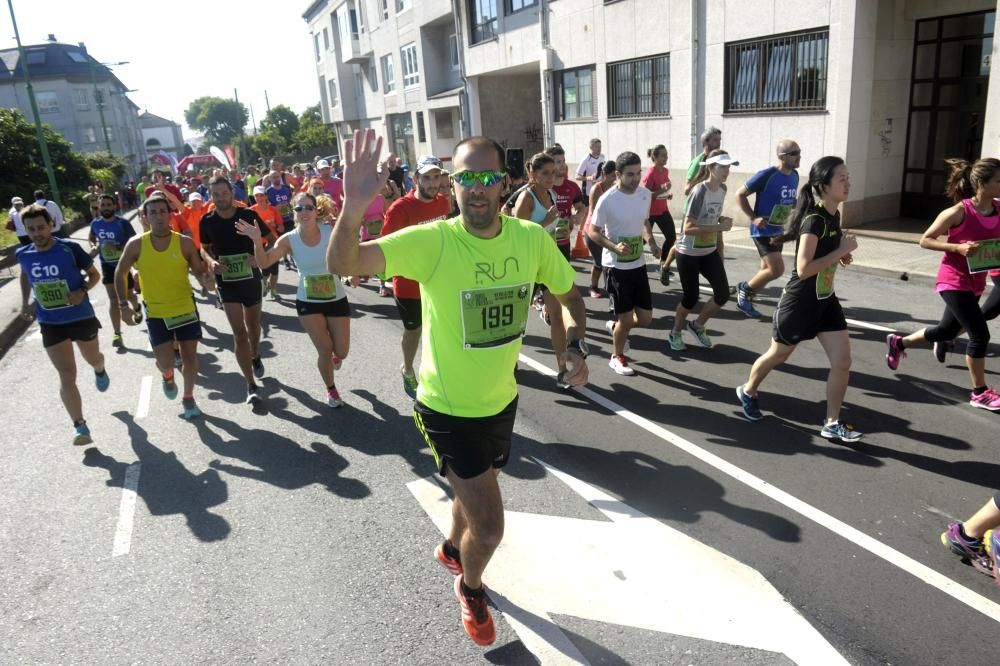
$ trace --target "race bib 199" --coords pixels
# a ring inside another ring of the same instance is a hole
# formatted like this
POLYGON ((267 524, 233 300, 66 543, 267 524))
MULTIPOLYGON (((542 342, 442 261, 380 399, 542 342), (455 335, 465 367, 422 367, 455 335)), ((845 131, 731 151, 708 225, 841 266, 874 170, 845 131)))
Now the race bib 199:
POLYGON ((624 243, 628 245, 628 249, 624 254, 619 256, 618 260, 622 262, 629 262, 639 259, 642 255, 644 242, 641 236, 623 236, 618 239, 619 243, 624 243))
POLYGON ((33 291, 36 302, 44 309, 51 310, 69 307, 69 295, 70 291, 66 280, 50 280, 52 281, 37 282, 33 284, 33 291))
POLYGON ((106 263, 116 263, 122 255, 123 251, 122 247, 120 244, 112 242, 105 242, 100 245, 100 256, 102 261, 106 263))
POLYGON ((822 300, 830 297, 834 292, 834 280, 836 271, 838 267, 839 263, 836 262, 818 273, 816 279, 816 295, 818 299, 822 300))
POLYGON ((333 300, 336 296, 336 279, 334 275, 327 273, 322 274, 308 275, 304 277, 305 294, 307 299, 328 301, 333 300))
POLYGON ((532 286, 528 283, 514 285, 509 285, 461 291, 460 295, 465 349, 486 348, 502 346, 519 339, 525 332, 532 286))
POLYGON ((768 225, 785 227, 790 217, 792 210, 792 206, 784 204, 775 204, 767 220, 768 225))
POLYGON ((198 321, 198 314, 196 309, 195 311, 172 317, 164 317, 163 319, 165 327, 169 330, 173 330, 193 322, 198 321))
POLYGON ((223 266, 222 280, 226 281, 236 281, 250 279, 253 277, 253 272, 249 262, 249 255, 247 253, 234 255, 221 255, 219 259, 223 266))

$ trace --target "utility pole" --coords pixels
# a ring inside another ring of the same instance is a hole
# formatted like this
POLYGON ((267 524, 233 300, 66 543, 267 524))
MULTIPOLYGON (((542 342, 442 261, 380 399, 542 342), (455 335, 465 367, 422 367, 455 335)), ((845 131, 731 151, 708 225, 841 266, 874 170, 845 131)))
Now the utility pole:
POLYGON ((61 205, 60 196, 46 141, 41 123, 32 85, 30 79, 26 57, 20 38, 13 7, 12 0, 8 0, 8 4, 16 39, 19 57, 36 129, 36 134, 42 158, 47 175, 51 192, 52 200, 61 205))
MULTIPOLYGON (((242 124, 240 128, 239 141, 239 153, 238 157, 241 161, 244 157, 244 130, 242 124)), ((239 104, 238 91, 234 87, 234 98, 238 106, 239 104)), ((238 165, 234 164, 234 168, 238 165)))
POLYGON ((103 109, 103 95, 97 86, 95 71, 95 61, 87 54, 91 81, 94 91, 95 102, 98 108, 102 131, 108 155, 112 154, 112 151, 103 109))
POLYGON ((270 104, 269 106, 269 101, 266 89, 264 91, 266 107, 267 107, 267 112, 270 113, 271 109, 270 104))

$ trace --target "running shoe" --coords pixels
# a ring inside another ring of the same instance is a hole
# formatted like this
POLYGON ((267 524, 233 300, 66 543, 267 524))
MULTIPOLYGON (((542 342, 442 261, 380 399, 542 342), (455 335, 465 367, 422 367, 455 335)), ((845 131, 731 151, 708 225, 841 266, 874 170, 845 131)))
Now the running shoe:
POLYGON ((984 539, 987 545, 987 551, 991 554, 993 563, 991 572, 999 587, 1000 585, 1000 565, 995 554, 1000 551, 1000 532, 993 530, 988 530, 984 539))
POLYGON ((247 396, 245 400, 246 404, 255 405, 261 403, 261 397, 259 393, 259 388, 255 385, 248 385, 247 392, 247 396))
POLYGON ((264 366, 261 359, 259 355, 252 360, 252 369, 253 373, 256 378, 262 378, 264 375, 264 366))
POLYGON ((456 576, 454 586, 455 594, 461 606, 463 627, 470 638, 477 644, 483 646, 492 644, 496 638, 495 627, 488 606, 485 585, 468 596, 463 590, 463 576, 456 576))
POLYGON ((121 333, 114 333, 112 340, 112 348, 123 348, 124 346, 123 338, 121 333))
POLYGON ((288 257, 285 257, 283 263, 284 263, 284 267, 288 270, 292 270, 292 265, 288 257))
POLYGON ((540 318, 547 326, 551 325, 551 320, 546 306, 543 303, 543 307, 539 313, 540 318))
POLYGON ((391 290, 385 286, 380 286, 377 294, 381 297, 387 297, 392 295, 391 290))
POLYGON ((687 348, 683 338, 682 332, 674 333, 672 330, 667 337, 667 341, 672 351, 683 351, 687 348))
POLYGON ((404 391, 408 397, 415 400, 418 387, 418 380, 414 374, 409 374, 405 372, 401 372, 404 387, 404 391))
POLYGON ((737 289, 737 308, 748 317, 753 318, 761 318, 761 313, 756 310, 752 302, 753 292, 749 287, 747 282, 739 282, 737 289))
POLYGON ((334 354, 332 357, 332 363, 334 371, 338 371, 342 368, 343 359, 342 359, 334 354))
MULTIPOLYGON (((961 530, 962 524, 958 522, 953 522, 948 525, 946 530, 941 536, 941 542, 949 547, 951 551, 982 574, 993 576, 995 565, 988 553, 983 539, 969 539, 963 536, 961 530)), ((992 537, 995 541, 997 537, 995 532, 992 537)))
POLYGON ((974 392, 970 393, 970 400, 969 404, 974 407, 991 411, 1000 411, 1000 395, 993 389, 988 387, 984 392, 977 395, 974 392))
POLYGON ((763 416, 759 408, 757 397, 751 395, 745 392, 743 385, 736 387, 736 393, 741 403, 742 410, 746 418, 752 421, 757 421, 762 420, 763 416))
POLYGON ((196 404, 194 398, 190 397, 191 398, 182 398, 182 405, 184 409, 182 416, 185 420, 190 420, 202 415, 201 411, 196 404))
POLYGON ((143 313, 140 307, 138 305, 134 308, 133 315, 133 322, 136 324, 140 324, 143 320, 143 313))
POLYGON ((563 379, 567 371, 563 370, 558 373, 556 377, 556 384, 559 389, 564 390, 572 389, 572 385, 564 381, 563 379))
POLYGON ((612 355, 608 366, 613 369, 617 374, 625 376, 632 376, 636 374, 634 370, 630 367, 628 359, 624 356, 612 355))
POLYGON ((105 368, 100 374, 95 371, 95 383, 96 387, 99 392, 104 392, 108 390, 110 383, 110 378, 105 368))
POLYGON ((660 271, 660 280, 661 284, 665 286, 669 286, 673 272, 665 266, 661 266, 660 271))
POLYGON ((458 550, 452 546, 450 540, 438 544, 435 550, 434 555, 438 562, 450 573, 454 576, 461 576, 463 571, 458 550), (455 552, 453 558, 449 553, 449 551, 455 552))
POLYGON ((595 298, 603 298, 604 294, 599 288, 591 287, 590 290, 590 297, 595 298))
POLYGON ((836 421, 823 425, 820 435, 827 439, 844 442, 855 442, 860 440, 863 435, 853 429, 853 426, 836 421))
POLYGON ((217 295, 213 302, 213 306, 217 309, 219 310, 223 310, 224 306, 222 300, 221 301, 221 296, 217 295))
POLYGON ((532 306, 537 310, 541 310, 544 305, 544 301, 541 293, 537 293, 533 299, 532 306))
POLYGON ((93 440, 89 428, 85 422, 74 425, 75 431, 73 441, 73 445, 78 446, 84 446, 93 443, 93 440))
POLYGON ((693 322, 687 322, 687 328, 695 337, 699 345, 705 348, 712 348, 712 342, 705 327, 699 327, 693 322))
POLYGON ((171 374, 169 378, 163 376, 162 383, 162 389, 164 394, 168 400, 174 400, 177 396, 178 392, 178 388, 173 374, 171 374))
POLYGON ((889 334, 886 338, 887 351, 886 356, 886 361, 889 368, 894 371, 898 368, 900 361, 907 356, 906 351, 900 347, 900 343, 903 337, 895 334, 889 334))
POLYGON ((941 341, 933 343, 933 350, 936 360, 940 363, 945 363, 947 354, 954 349, 955 345, 954 339, 947 341, 941 341))
POLYGON ((175 349, 174 354, 174 368, 178 369, 182 368, 183 364, 183 360, 181 355, 179 351, 175 349))
POLYGON ((344 404, 336 387, 335 386, 328 389, 326 393, 327 395, 327 404, 332 408, 338 408, 343 406, 344 404))
POLYGON ((273 302, 277 302, 280 301, 280 297, 276 290, 272 290, 269 296, 269 300, 273 302))

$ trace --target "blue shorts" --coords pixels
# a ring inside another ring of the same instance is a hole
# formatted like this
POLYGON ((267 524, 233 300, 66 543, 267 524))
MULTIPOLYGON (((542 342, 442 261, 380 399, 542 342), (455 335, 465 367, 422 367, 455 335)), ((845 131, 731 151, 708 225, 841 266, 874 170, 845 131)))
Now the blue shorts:
POLYGON ((168 329, 165 320, 161 318, 147 317, 147 331, 151 346, 155 348, 162 344, 173 341, 198 340, 202 339, 202 331, 200 319, 184 324, 172 329, 168 329))

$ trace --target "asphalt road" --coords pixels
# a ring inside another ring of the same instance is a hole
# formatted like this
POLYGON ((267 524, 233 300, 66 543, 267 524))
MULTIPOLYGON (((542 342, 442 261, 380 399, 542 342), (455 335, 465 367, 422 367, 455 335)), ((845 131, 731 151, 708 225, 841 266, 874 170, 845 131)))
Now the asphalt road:
MULTIPOLYGON (((0 362, 0 385, 7 398, 0 534, 0 663, 335 663, 339 664, 558 663, 582 657, 593 664, 745 664, 831 663, 821 656, 795 658, 726 638, 733 626, 754 620, 752 611, 726 621, 727 593, 713 585, 733 572, 733 600, 754 572, 850 664, 996 663, 1000 589, 945 550, 938 538, 948 520, 967 517, 993 493, 998 479, 997 416, 968 408, 962 356, 938 366, 929 351, 912 351, 896 374, 883 361, 885 327, 908 331, 937 319, 941 307, 931 288, 846 270, 836 286, 850 319, 854 365, 843 417, 867 436, 850 447, 821 439, 826 360, 817 342, 806 343, 762 387, 763 422, 749 423, 741 417, 734 391, 770 338, 770 321, 749 321, 731 305, 710 325, 716 348, 669 352, 664 339, 680 291, 653 283, 655 325, 631 338, 636 377, 620 377, 607 368, 606 300, 589 299, 591 392, 560 392, 539 366, 554 366, 544 325, 532 315, 518 373, 521 395, 512 462, 501 479, 509 516, 507 539, 485 579, 500 606, 541 595, 547 620, 576 652, 545 653, 515 613, 495 613, 499 639, 488 649, 477 648, 462 632, 450 578, 431 556, 441 534, 420 497, 418 480, 434 476, 433 460, 416 433, 398 375, 400 327, 391 298, 379 298, 371 285, 349 292, 354 308, 351 352, 336 380, 348 407, 327 409, 310 345, 294 314, 292 276, 283 271, 281 303, 265 302, 264 409, 247 407, 222 313, 201 303, 205 328, 198 399, 206 417, 188 424, 161 392, 143 327, 126 329, 126 352, 105 346, 112 383, 106 395, 95 392, 88 369, 80 370, 84 408, 97 444, 83 451, 69 445, 71 431, 35 324, 0 362), (661 574, 664 590, 623 585, 620 599, 600 601, 609 571, 620 579, 661 574), (609 531, 608 505, 630 514, 642 528, 609 531), (586 499, 572 479, 609 499, 586 499), (644 620, 625 616, 619 605, 642 609, 644 620), (539 595, 546 579, 563 581, 539 595), (153 389, 143 405, 144 376, 153 389)), ((732 279, 749 275, 757 258, 738 252, 726 264, 732 279)), ((770 317, 780 284, 763 294, 760 309, 770 317)), ((96 305, 111 341, 104 295, 96 305)), ((998 375, 995 347, 988 364, 992 381, 998 375)))

